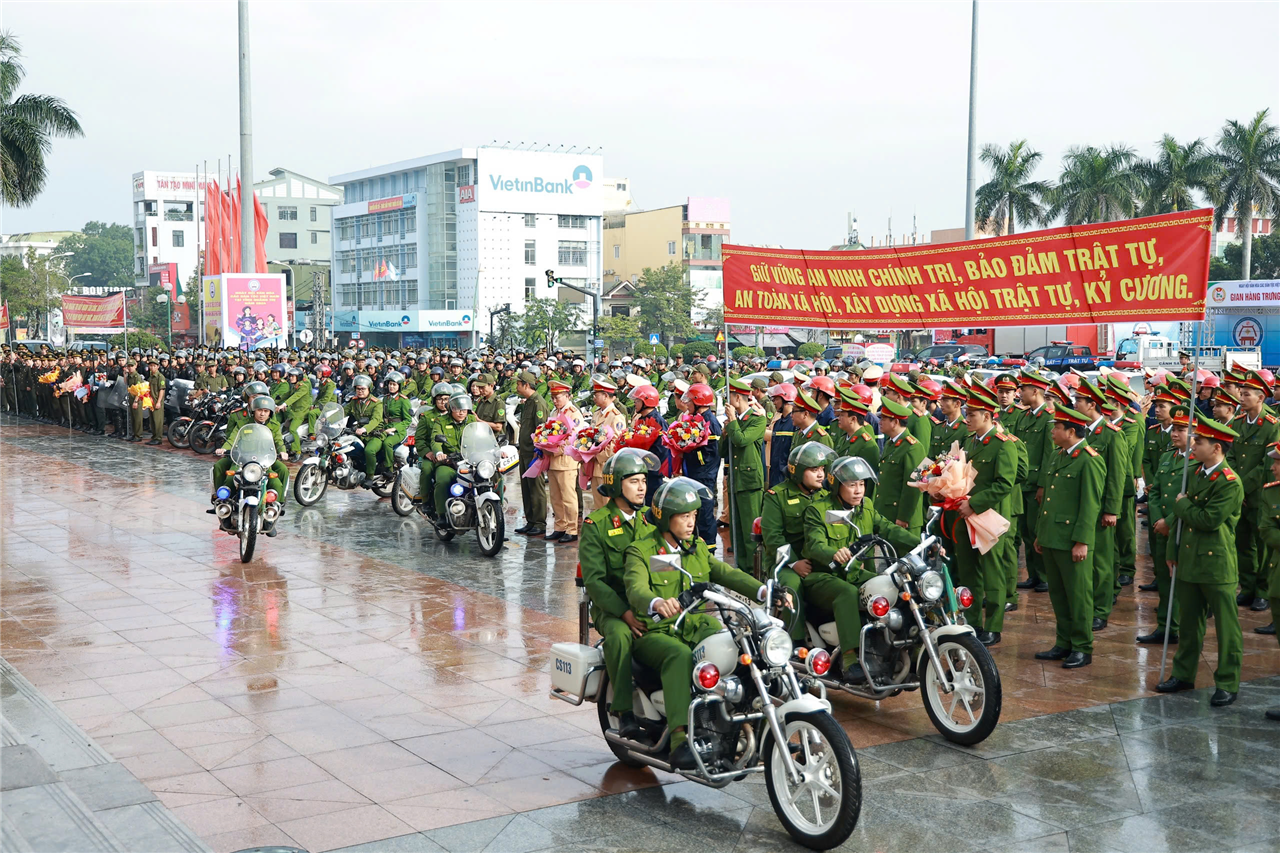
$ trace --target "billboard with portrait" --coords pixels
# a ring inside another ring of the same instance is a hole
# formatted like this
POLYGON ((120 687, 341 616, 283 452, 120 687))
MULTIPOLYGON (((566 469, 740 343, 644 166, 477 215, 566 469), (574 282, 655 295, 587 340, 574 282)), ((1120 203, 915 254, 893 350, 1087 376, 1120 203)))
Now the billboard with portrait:
POLYGON ((256 274, 228 273, 221 275, 221 333, 223 346, 249 350, 287 346, 287 306, 284 274, 256 274))

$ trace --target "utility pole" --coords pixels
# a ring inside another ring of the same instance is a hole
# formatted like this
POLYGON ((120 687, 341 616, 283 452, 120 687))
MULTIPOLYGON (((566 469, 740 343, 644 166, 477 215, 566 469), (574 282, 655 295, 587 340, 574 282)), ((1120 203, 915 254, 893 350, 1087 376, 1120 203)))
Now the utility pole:
POLYGON ((965 240, 972 240, 974 236, 974 213, 976 186, 975 164, 976 154, 976 55, 978 40, 978 0, 972 0, 971 64, 970 75, 966 183, 965 216, 965 240))
POLYGON ((252 119, 250 69, 250 36, 249 31, 248 0, 238 0, 240 144, 241 186, 250 190, 248 200, 241 194, 241 272, 246 273, 255 273, 255 207, 253 202, 252 119))

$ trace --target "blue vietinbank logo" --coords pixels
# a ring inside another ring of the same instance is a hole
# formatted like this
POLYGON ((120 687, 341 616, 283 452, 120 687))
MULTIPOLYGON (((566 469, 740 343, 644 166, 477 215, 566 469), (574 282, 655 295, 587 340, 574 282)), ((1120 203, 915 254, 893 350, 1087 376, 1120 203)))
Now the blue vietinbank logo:
POLYGON ((573 195, 575 187, 579 189, 587 189, 592 185, 593 174, 586 164, 575 167, 569 180, 555 180, 539 177, 530 179, 518 178, 509 178, 502 175, 489 174, 492 190, 510 192, 564 194, 573 195))
POLYGON ((580 165, 574 169, 573 176, 574 185, 581 189, 585 189, 590 186, 593 178, 591 170, 585 165, 580 165))

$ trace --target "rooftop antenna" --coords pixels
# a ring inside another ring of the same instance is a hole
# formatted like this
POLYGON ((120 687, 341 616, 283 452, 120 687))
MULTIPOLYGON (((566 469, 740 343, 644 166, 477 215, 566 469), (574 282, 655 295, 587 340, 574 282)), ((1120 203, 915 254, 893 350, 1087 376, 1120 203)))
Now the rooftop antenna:
POLYGON ((888 220, 888 232, 887 245, 892 246, 893 244, 892 219, 892 213, 890 213, 888 220))

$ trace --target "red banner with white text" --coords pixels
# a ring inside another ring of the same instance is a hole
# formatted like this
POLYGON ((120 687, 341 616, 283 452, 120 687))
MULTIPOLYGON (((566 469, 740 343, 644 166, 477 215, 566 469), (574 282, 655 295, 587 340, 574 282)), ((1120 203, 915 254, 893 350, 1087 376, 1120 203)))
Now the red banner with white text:
POLYGON ((107 296, 93 296, 65 295, 61 297, 62 302, 63 324, 67 329, 88 328, 123 328, 125 324, 124 294, 122 292, 107 296))
POLYGON ((1072 226, 959 243, 887 247, 853 251, 806 251, 723 245, 724 322, 743 325, 784 325, 820 328, 900 328, 1022 326, 1047 324, 1203 320, 1208 279, 1212 210, 1206 209, 1117 222, 1072 226))

